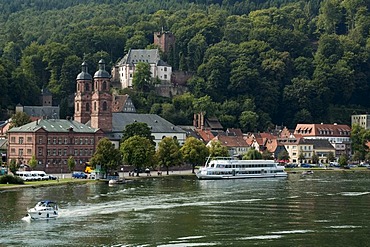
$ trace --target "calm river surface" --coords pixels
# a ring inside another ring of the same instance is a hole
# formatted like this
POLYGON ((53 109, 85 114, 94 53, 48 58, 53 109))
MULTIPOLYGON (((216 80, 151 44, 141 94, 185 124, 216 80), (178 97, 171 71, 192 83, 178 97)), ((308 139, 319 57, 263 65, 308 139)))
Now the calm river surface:
POLYGON ((266 179, 215 181, 198 181, 193 176, 152 178, 110 187, 106 184, 67 185, 43 188, 27 188, 18 190, 0 191, 0 246, 170 246, 331 246, 370 246, 370 172, 315 172, 315 174, 303 177, 299 174, 289 174, 288 179, 266 179), (30 222, 23 220, 27 207, 31 207, 41 199, 57 200, 60 207, 60 217, 55 220, 30 222))

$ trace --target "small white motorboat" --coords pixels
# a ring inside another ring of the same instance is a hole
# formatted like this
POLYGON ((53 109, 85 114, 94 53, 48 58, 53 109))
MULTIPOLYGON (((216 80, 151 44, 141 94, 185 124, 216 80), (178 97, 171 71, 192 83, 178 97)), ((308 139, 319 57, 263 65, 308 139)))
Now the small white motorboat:
POLYGON ((58 216, 58 206, 56 202, 52 201, 44 200, 46 201, 41 201, 36 204, 35 207, 32 208, 27 210, 28 214, 30 217, 30 218, 34 220, 39 219, 50 219, 57 218, 58 216))

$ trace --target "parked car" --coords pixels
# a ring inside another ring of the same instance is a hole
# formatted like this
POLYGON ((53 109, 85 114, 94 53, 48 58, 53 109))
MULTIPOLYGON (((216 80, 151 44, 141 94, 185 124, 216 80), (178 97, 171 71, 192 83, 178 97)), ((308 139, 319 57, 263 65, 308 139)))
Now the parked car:
POLYGON ((36 177, 37 179, 35 180, 49 180, 49 178, 47 174, 46 175, 45 171, 31 171, 32 176, 36 177))
POLYGON ((80 178, 85 179, 89 176, 85 173, 83 172, 73 172, 72 177, 73 178, 80 178))
POLYGON ((301 168, 313 168, 314 166, 310 164, 303 163, 302 165, 301 163, 301 168))
POLYGON ((298 166, 298 164, 292 163, 288 163, 290 164, 286 164, 285 167, 288 168, 297 168, 298 166))
POLYGON ((48 174, 50 175, 48 175, 50 181, 51 180, 55 180, 58 178, 56 176, 48 174))

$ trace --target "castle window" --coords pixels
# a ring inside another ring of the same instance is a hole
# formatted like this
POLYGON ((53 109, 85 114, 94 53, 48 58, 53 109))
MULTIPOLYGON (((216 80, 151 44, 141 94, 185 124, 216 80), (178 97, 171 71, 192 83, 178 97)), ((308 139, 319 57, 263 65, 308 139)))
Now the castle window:
POLYGON ((107 109, 107 103, 105 102, 103 102, 103 111, 106 111, 107 109))

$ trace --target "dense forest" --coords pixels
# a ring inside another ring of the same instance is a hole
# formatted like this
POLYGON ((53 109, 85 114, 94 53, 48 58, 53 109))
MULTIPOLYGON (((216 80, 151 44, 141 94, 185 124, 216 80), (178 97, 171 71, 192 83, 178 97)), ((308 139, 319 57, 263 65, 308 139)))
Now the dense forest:
POLYGON ((1 0, 0 5, 0 94, 1 120, 9 117, 17 104, 36 105, 41 89, 47 88, 53 93, 56 103, 61 106, 61 117, 71 115, 73 111, 68 103, 68 99, 73 99, 76 75, 80 72, 82 61, 88 61, 90 73, 96 72, 98 61, 102 58, 107 61, 107 71, 130 49, 141 49, 153 46, 153 33, 162 30, 171 31, 176 37, 176 47, 173 53, 167 55, 163 58, 177 70, 193 72, 194 77, 188 81, 189 93, 171 98, 161 98, 150 92, 140 92, 133 90, 123 90, 131 95, 139 112, 156 113, 176 124, 191 124, 193 111, 204 111, 209 116, 217 116, 224 127, 239 127, 246 131, 264 130, 277 124, 293 127, 298 123, 311 122, 341 123, 350 124, 350 114, 369 112, 370 105, 370 0, 211 0, 125 0, 1 0))

